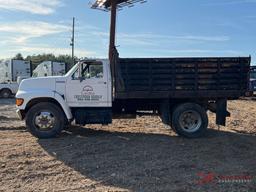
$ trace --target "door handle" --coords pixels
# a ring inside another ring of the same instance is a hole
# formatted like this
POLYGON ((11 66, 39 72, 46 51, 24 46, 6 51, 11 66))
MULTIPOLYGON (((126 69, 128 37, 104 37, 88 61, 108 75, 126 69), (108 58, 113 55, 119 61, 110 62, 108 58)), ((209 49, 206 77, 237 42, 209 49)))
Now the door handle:
POLYGON ((98 82, 98 84, 107 84, 107 82, 98 82))

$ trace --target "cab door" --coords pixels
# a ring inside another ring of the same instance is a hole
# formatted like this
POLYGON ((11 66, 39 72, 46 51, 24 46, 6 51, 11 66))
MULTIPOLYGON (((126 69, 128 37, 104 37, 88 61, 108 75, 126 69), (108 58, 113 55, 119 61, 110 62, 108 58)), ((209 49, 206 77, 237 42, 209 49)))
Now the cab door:
POLYGON ((78 68, 74 73, 74 74, 69 77, 66 83, 66 101, 70 107, 111 107, 111 98, 109 98, 109 92, 111 88, 110 82, 108 80, 108 73, 107 66, 102 64, 104 63, 100 61, 92 61, 88 62, 84 62, 80 64, 78 68))

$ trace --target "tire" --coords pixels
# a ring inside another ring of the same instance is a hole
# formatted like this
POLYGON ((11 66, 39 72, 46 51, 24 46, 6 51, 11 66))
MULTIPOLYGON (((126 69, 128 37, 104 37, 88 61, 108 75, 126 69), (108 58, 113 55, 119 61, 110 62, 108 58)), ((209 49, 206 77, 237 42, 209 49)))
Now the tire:
POLYGON ((11 90, 7 89, 3 89, 2 91, 1 89, 0 96, 3 98, 10 98, 12 94, 11 90))
POLYGON ((65 124, 65 119, 63 111, 56 105, 52 103, 44 102, 42 103, 37 104, 30 108, 26 115, 26 125, 31 134, 40 139, 54 138, 59 135, 64 128, 65 124))
POLYGON ((181 104, 175 108, 172 114, 172 122, 171 124, 174 131, 179 135, 188 138, 196 138, 200 137, 204 135, 207 129, 208 125, 208 117, 205 109, 199 105, 195 103, 183 103, 185 104, 181 104))
POLYGON ((71 127, 71 122, 68 121, 66 117, 64 123, 64 126, 63 130, 69 130, 71 127))
POLYGON ((247 91, 245 94, 246 97, 252 97, 253 96, 253 92, 251 91, 247 91))

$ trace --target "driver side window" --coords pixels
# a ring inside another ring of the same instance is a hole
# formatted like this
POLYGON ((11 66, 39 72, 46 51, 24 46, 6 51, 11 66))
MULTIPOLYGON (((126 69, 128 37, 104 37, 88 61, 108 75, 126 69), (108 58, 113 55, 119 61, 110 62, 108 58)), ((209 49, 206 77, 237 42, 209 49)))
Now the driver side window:
MULTIPOLYGON (((84 79, 99 79, 103 78, 103 64, 100 62, 93 62, 89 63, 85 63, 81 64, 82 66, 81 77, 84 79)), ((77 71, 72 75, 72 79, 78 79, 79 77, 79 71, 77 68, 77 71)))

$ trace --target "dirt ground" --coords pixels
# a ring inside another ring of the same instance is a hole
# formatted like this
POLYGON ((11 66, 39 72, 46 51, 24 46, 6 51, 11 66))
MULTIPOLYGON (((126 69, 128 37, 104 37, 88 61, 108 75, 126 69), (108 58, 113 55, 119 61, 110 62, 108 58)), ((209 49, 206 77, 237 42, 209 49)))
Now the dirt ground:
POLYGON ((256 101, 242 100, 229 102, 229 109, 232 115, 228 120, 227 127, 219 129, 214 124, 213 114, 209 114, 210 118, 209 130, 205 138, 195 139, 186 139, 178 137, 175 133, 163 125, 157 117, 140 117, 136 120, 122 120, 116 121, 110 126, 101 126, 73 127, 62 134, 59 138, 47 140, 39 140, 30 135, 26 130, 24 124, 16 118, 14 100, 0 100, 0 191, 108 191, 176 191, 180 192, 203 191, 233 191, 256 192, 256 101), (247 176, 251 180, 241 181, 234 181, 234 176, 247 176), (220 183, 218 179, 222 177, 233 177, 233 182, 229 180, 225 183, 220 183))

